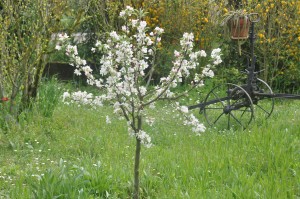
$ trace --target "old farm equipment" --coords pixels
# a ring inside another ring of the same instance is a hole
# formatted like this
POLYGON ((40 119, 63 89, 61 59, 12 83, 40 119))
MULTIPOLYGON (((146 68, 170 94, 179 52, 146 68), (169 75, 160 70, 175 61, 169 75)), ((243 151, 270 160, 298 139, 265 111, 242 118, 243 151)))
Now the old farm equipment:
POLYGON ((251 23, 250 32, 250 47, 251 51, 249 64, 245 72, 247 75, 247 79, 245 85, 238 85, 231 83, 220 84, 212 89, 207 95, 203 102, 195 105, 189 106, 189 110, 199 108, 201 113, 203 113, 207 123, 211 126, 220 126, 223 128, 240 127, 244 129, 248 127, 248 126, 254 118, 254 114, 256 114, 260 117, 268 118, 272 114, 274 107, 274 98, 300 99, 300 95, 286 94, 278 94, 274 93, 269 85, 264 81, 257 77, 259 72, 255 70, 255 66, 256 58, 254 54, 254 44, 255 38, 254 29, 255 23, 259 22, 259 15, 253 12, 249 17, 251 23))

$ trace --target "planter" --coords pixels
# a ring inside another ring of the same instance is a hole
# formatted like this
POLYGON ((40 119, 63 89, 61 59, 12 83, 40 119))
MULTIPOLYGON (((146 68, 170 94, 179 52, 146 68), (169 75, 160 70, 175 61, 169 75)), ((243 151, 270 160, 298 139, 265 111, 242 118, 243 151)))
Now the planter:
POLYGON ((241 18, 237 19, 233 19, 229 21, 230 32, 231 34, 231 39, 236 40, 243 40, 248 38, 249 36, 250 20, 247 18, 241 18))

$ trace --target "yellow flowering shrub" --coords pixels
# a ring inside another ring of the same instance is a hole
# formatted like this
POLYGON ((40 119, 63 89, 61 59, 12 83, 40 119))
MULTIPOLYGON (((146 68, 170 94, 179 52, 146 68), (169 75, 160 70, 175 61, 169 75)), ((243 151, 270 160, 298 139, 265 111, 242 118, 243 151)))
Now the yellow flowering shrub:
MULTIPOLYGON (((258 13, 260 17, 260 22, 256 24, 256 31, 257 35, 256 48, 257 61, 260 69, 265 69, 261 77, 271 84, 277 82, 280 88, 282 83, 288 86, 293 82, 300 82, 300 70, 299 61, 300 53, 299 49, 300 35, 300 18, 298 17, 300 13, 300 2, 296 0, 277 1, 271 0, 242 0, 243 9, 250 13, 258 13)), ((162 56, 172 56, 171 51, 167 52, 170 47, 172 49, 174 44, 178 42, 179 39, 184 32, 193 32, 194 34, 196 43, 198 48, 207 50, 211 49, 214 45, 222 45, 226 38, 220 38, 223 28, 220 27, 220 22, 224 14, 234 9, 234 5, 228 5, 230 1, 222 0, 176 0, 172 1, 166 0, 141 0, 137 1, 123 1, 126 3, 138 8, 142 8, 149 13, 145 18, 149 26, 153 28, 159 26, 165 29, 164 40, 167 41, 162 47, 163 52, 167 53, 162 56)), ((243 65, 240 60, 237 60, 237 65, 243 65)), ((236 57, 229 57, 228 60, 236 59, 236 57)), ((233 56, 230 53, 224 55, 233 56)), ((245 47, 243 51, 248 50, 245 47)))
POLYGON ((173 44, 177 42, 184 32, 193 32, 195 37, 198 48, 205 49, 209 49, 212 47, 211 45, 218 35, 218 31, 213 31, 219 28, 216 23, 216 21, 221 11, 222 4, 211 3, 207 0, 179 0, 175 1, 161 0, 144 1, 144 7, 149 14, 146 18, 147 23, 151 27, 159 26, 165 29, 165 38, 169 44, 173 44))
MULTIPOLYGON (((148 13, 145 19, 148 25, 152 28, 159 27, 164 28, 165 32, 163 36, 165 42, 160 46, 161 50, 160 56, 165 60, 172 56, 173 49, 184 32, 193 32, 195 37, 196 47, 200 49, 209 50, 214 47, 223 45, 224 59, 231 62, 226 67, 235 67, 239 70, 246 65, 245 58, 241 58, 228 51, 233 51, 236 44, 228 42, 222 33, 224 28, 219 26, 224 14, 234 9, 234 5, 228 3, 236 1, 220 0, 141 0, 115 0, 113 1, 107 1, 107 9, 114 9, 112 13, 119 11, 127 5, 143 9, 148 13)), ((276 83, 277 88, 293 87, 293 85, 300 84, 300 49, 300 0, 281 0, 277 1, 271 0, 241 0, 242 6, 248 13, 258 13, 260 17, 260 22, 256 24, 256 46, 255 53, 257 56, 257 64, 260 70, 264 69, 260 77, 272 85, 276 83)), ((243 46, 243 52, 248 51, 247 42, 243 46)), ((167 60, 162 63, 167 66, 167 60)), ((118 23, 113 27, 118 27, 118 23)))
POLYGON ((261 69, 264 69, 263 78, 275 86, 281 89, 285 89, 287 87, 294 87, 298 81, 300 84, 300 63, 299 65, 300 57, 300 20, 299 16, 300 12, 300 1, 295 0, 277 1, 270 0, 258 1, 256 0, 251 3, 250 7, 252 12, 257 12, 260 16, 260 21, 257 25, 257 47, 256 52, 261 69))

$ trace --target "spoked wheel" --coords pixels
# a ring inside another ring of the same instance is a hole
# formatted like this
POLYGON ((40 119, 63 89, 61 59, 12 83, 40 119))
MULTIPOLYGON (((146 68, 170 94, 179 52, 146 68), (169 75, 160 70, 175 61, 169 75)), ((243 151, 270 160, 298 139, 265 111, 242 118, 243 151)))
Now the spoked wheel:
POLYGON ((254 113, 253 108, 253 104, 251 98, 247 92, 241 87, 234 84, 226 83, 227 84, 222 84, 212 89, 208 94, 204 102, 203 113, 209 125, 213 127, 217 127, 219 129, 223 129, 227 128, 228 129, 232 128, 237 129, 241 128, 244 129, 249 125, 253 118, 254 113))
MULTIPOLYGON (((255 95, 252 100, 253 100, 254 107, 255 111, 255 115, 259 118, 260 117, 264 119, 268 118, 272 113, 274 108, 274 98, 261 96, 259 95, 255 95)), ((266 94, 273 94, 273 92, 269 85, 264 81, 258 78, 256 83, 257 87, 255 91, 259 94, 259 93, 266 94)))

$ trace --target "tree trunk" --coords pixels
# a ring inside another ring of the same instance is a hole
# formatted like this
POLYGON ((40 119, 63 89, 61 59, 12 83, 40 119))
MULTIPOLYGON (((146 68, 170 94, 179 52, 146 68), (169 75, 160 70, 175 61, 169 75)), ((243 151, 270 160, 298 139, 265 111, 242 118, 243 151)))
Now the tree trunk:
POLYGON ((141 144, 141 140, 137 138, 136 139, 136 146, 135 157, 134 174, 134 188, 133 199, 138 199, 139 197, 139 168, 140 160, 141 144))
POLYGON ((28 73, 27 78, 26 84, 22 94, 22 100, 19 112, 20 113, 25 110, 29 108, 30 110, 31 106, 32 100, 34 101, 36 100, 39 84, 40 83, 42 74, 45 67, 45 62, 43 59, 43 57, 41 57, 36 65, 36 70, 34 74, 28 73))
POLYGON ((37 93, 39 85, 39 84, 41 80, 42 75, 45 68, 45 64, 44 57, 41 57, 37 65, 35 74, 34 75, 34 80, 29 86, 29 93, 28 91, 29 98, 31 98, 35 99, 37 97, 37 93))

